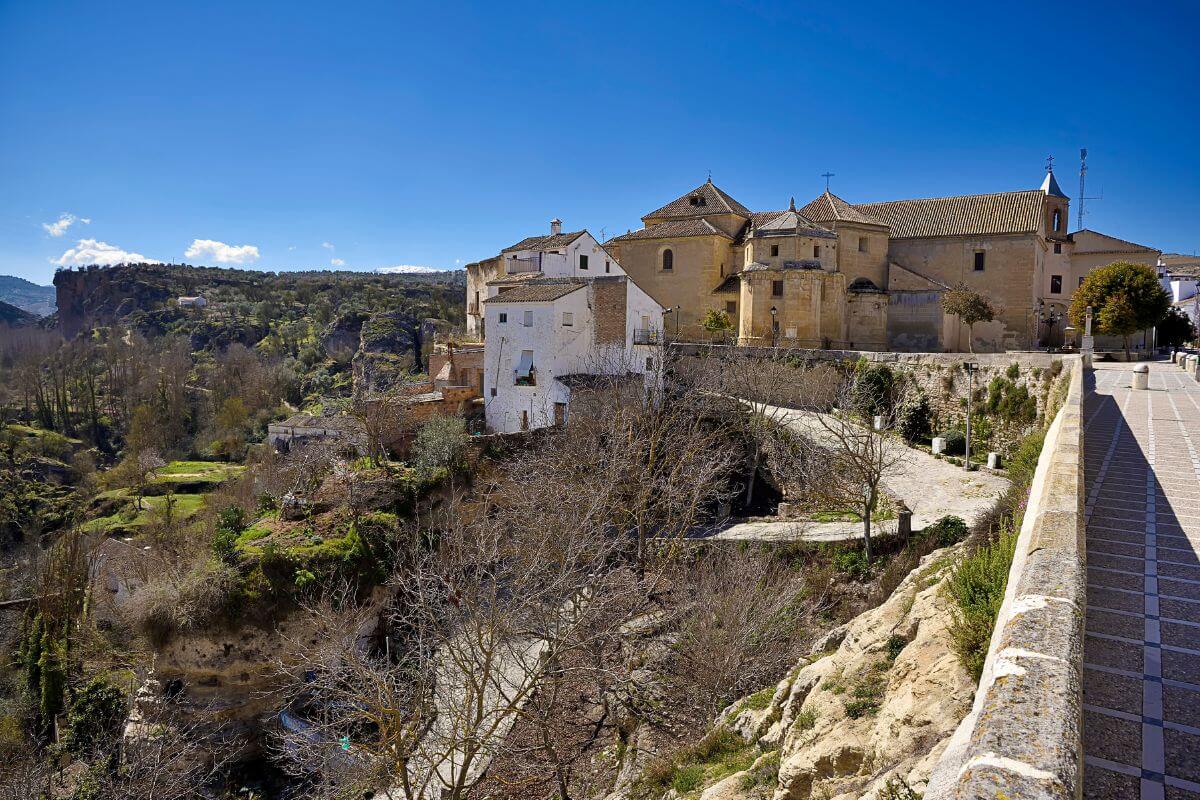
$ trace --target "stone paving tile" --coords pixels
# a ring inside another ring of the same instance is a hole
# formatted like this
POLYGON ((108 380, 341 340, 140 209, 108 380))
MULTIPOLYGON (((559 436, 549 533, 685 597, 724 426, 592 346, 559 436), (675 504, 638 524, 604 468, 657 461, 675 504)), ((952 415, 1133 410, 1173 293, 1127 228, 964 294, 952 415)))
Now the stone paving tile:
POLYGON ((1192 565, 1180 563, 1174 563, 1174 560, 1165 562, 1160 559, 1174 554, 1160 554, 1158 564, 1158 573, 1160 576, 1186 579, 1200 581, 1200 564, 1192 565))
POLYGON ((1200 737, 1185 732, 1166 729, 1164 733, 1164 741, 1167 773, 1171 775, 1195 782, 1200 782, 1200 737))
POLYGON ((1164 719, 1192 727, 1200 728, 1200 693, 1179 687, 1163 685, 1163 696, 1164 719))
POLYGON ((1130 800, 1138 797, 1140 779, 1107 770, 1099 767, 1088 765, 1086 769, 1086 778, 1083 796, 1085 800, 1130 800))
MULTIPOLYGON (((1089 541, 1087 557, 1090 564, 1096 555, 1108 554, 1143 558, 1145 553, 1144 545, 1131 543, 1108 541, 1089 541)), ((1100 537, 1100 532, 1096 532, 1097 537, 1100 537)))
POLYGON ((1086 613, 1085 625, 1087 631, 1140 640, 1144 637, 1145 627, 1144 618, 1114 613, 1095 608, 1089 608, 1086 613))
MULTIPOLYGON (((1195 793, 1179 787, 1167 786, 1165 790, 1164 800, 1195 800, 1200 797, 1200 793, 1195 793)), ((1132 797, 1135 795, 1128 795, 1132 797)))
POLYGON ((1159 584, 1159 594, 1163 596, 1169 596, 1196 600, 1200 601, 1200 584, 1186 583, 1182 581, 1165 578, 1160 578, 1158 582, 1159 584))
POLYGON ((1168 650, 1163 650, 1161 655, 1162 659, 1162 676, 1166 679, 1180 681, 1200 685, 1200 657, 1193 654, 1175 652, 1168 650))
POLYGON ((1088 702, 1092 705, 1138 715, 1141 716, 1142 700, 1142 683, 1140 679, 1084 668, 1084 692, 1088 702))
MULTIPOLYGON (((1120 592, 1110 589, 1092 587, 1089 583, 1088 592, 1088 604, 1100 607, 1142 613, 1145 607, 1144 597, 1126 592, 1120 592)), ((1180 617, 1176 615, 1170 615, 1179 618, 1191 620, 1191 617, 1180 617)), ((1200 613, 1200 605, 1195 610, 1200 613)))
POLYGON ((1124 764, 1132 759, 1136 759, 1142 748, 1142 728, 1140 723, 1113 717, 1085 709, 1083 718, 1085 754, 1124 764))
MULTIPOLYGON (((1111 667, 1128 671, 1142 673, 1144 661, 1143 646, 1099 638, 1093 635, 1089 635, 1085 637, 1084 657, 1085 663, 1111 667)), ((1187 678, 1177 678, 1182 681, 1187 678)))
POLYGON ((1088 581, 1090 585, 1094 586, 1135 591, 1144 591, 1145 581, 1144 575, 1140 574, 1133 575, 1126 572, 1113 572, 1108 570, 1088 568, 1088 581))
MULTIPOLYGON (((1161 638, 1162 644, 1179 647, 1183 647, 1200 651, 1200 627, 1162 621, 1160 625, 1161 638)), ((1098 629, 1100 633, 1110 633, 1110 631, 1098 629)), ((1200 702, 1200 698, 1196 699, 1200 702)))

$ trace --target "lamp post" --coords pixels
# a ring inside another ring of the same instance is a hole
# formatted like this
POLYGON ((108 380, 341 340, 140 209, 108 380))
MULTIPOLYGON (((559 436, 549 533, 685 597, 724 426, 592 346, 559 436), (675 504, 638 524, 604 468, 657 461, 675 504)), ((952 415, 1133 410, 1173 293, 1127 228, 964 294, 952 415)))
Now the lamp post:
POLYGON ((772 323, 772 347, 773 349, 777 348, 777 340, 778 328, 777 315, 778 311, 776 307, 772 306, 770 309, 772 323))
POLYGON ((964 470, 971 471, 971 466, 970 458, 971 452, 971 407, 973 391, 973 375, 978 365, 967 360, 963 365, 968 375, 968 388, 966 408, 966 420, 964 470))
POLYGON ((1039 317, 1040 322, 1047 325, 1047 330, 1045 342, 1048 350, 1051 348, 1052 335, 1054 326, 1063 319, 1063 313, 1059 310, 1053 308, 1048 312, 1043 312, 1039 317))

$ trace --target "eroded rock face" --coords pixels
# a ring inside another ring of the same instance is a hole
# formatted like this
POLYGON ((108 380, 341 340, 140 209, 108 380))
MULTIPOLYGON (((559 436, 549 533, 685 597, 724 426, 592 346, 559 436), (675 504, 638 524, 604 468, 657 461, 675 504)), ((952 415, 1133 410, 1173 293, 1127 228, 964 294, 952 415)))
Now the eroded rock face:
POLYGON ((742 711, 727 722, 748 741, 757 741, 766 749, 779 747, 779 780, 773 792, 741 791, 735 775, 710 788, 713 797, 729 800, 767 796, 780 800, 876 798, 889 782, 903 780, 919 794, 950 735, 969 709, 976 685, 953 654, 948 629, 953 617, 952 603, 941 591, 958 547, 938 551, 926 557, 884 604, 855 618, 844 630, 822 642, 824 650, 836 646, 834 652, 815 653, 811 662, 802 664, 778 686, 767 709, 742 711))

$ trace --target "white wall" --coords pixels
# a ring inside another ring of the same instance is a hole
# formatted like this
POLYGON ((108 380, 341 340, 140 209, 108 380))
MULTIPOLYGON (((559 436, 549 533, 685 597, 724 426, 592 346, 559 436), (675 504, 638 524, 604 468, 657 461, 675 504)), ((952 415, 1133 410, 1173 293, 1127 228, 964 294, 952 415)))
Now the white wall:
MULTIPOLYGON (((541 274, 545 277, 576 277, 589 278, 607 275, 622 275, 626 274, 616 261, 612 259, 589 233, 585 232, 560 253, 546 252, 540 254, 541 262, 541 274), (588 269, 580 269, 581 256, 588 256, 588 269), (608 272, 604 271, 608 261, 608 272)), ((514 258, 538 261, 539 252, 532 250, 506 252, 503 257, 506 265, 512 262, 514 258)), ((506 270, 511 273, 511 268, 506 266, 506 270)))
POLYGON ((514 432, 522 430, 522 412, 526 413, 530 429, 554 424, 555 403, 569 403, 570 391, 555 378, 570 374, 657 373, 659 346, 633 344, 634 329, 641 329, 643 315, 649 318, 651 329, 661 330, 662 308, 630 280, 626 280, 626 339, 623 347, 596 345, 591 286, 587 285, 553 302, 485 303, 487 337, 485 342, 484 391, 485 415, 489 429, 498 432, 514 432), (514 386, 513 371, 517 368, 523 350, 532 350, 537 386, 514 386), (563 312, 573 313, 573 326, 562 325, 563 312), (532 327, 523 326, 525 311, 532 312, 532 327), (501 313, 508 314, 504 324, 498 320, 501 313))

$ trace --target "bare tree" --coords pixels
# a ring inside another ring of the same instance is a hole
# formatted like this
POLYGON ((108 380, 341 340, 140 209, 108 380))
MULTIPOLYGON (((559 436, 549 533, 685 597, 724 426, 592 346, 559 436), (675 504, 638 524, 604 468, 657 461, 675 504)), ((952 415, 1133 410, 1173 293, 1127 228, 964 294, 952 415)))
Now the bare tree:
MULTIPOLYGON (((851 411, 862 399, 867 387, 857 372, 840 388, 836 410, 832 413, 813 410, 803 416, 800 422, 811 450, 803 460, 806 476, 806 490, 829 508, 851 511, 862 519, 865 552, 868 562, 873 559, 872 520, 884 496, 883 484, 886 478, 893 474, 907 455, 905 445, 873 429, 869 421, 856 418, 851 411)), ((893 413, 882 414, 885 428, 889 426, 893 413)))

